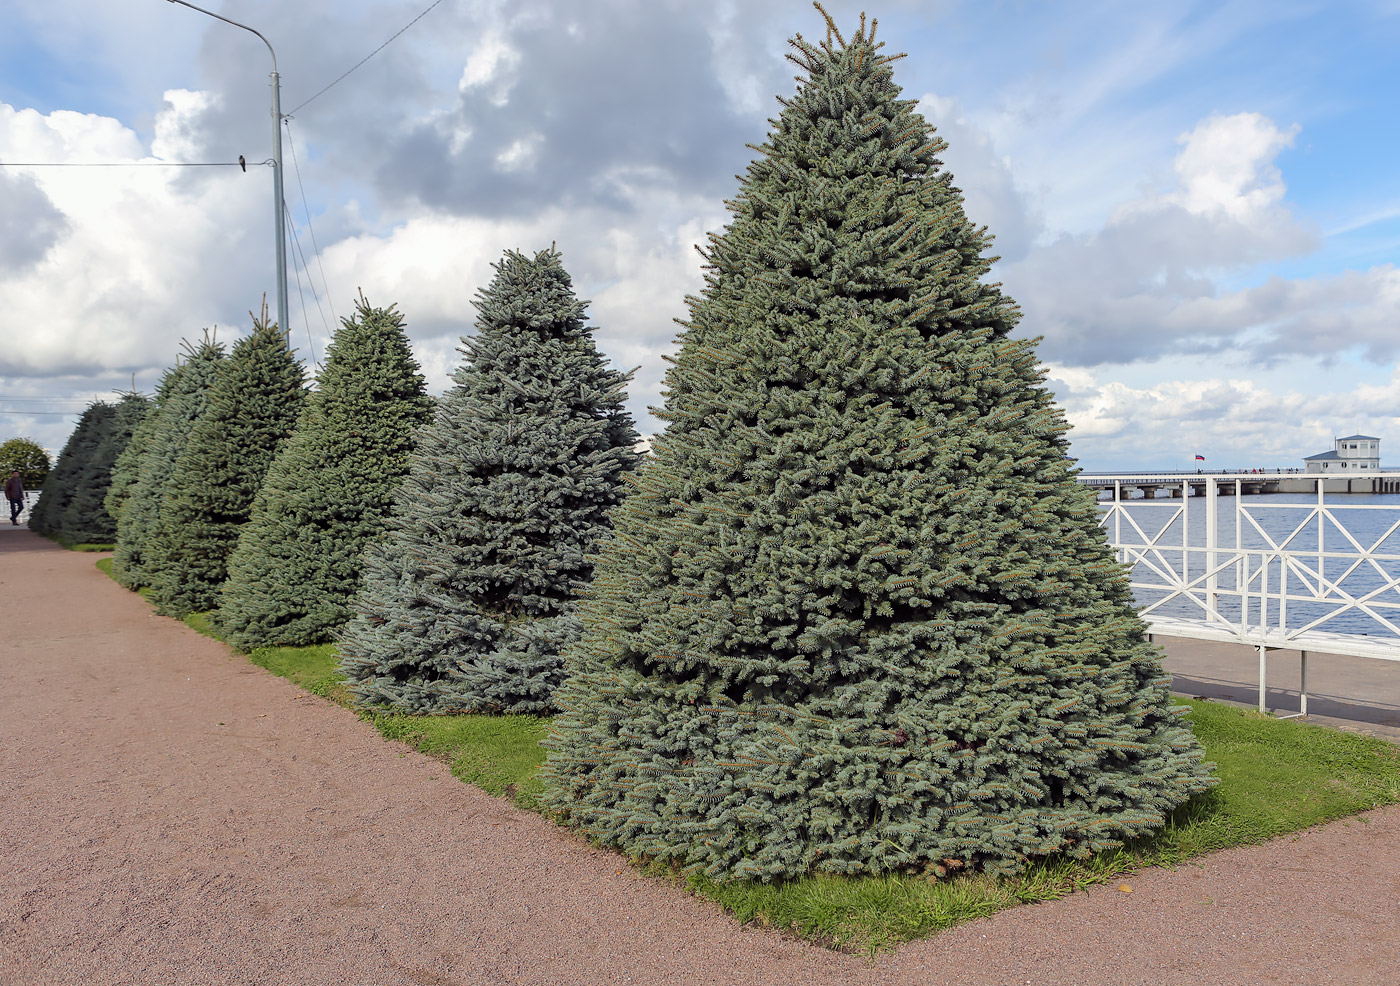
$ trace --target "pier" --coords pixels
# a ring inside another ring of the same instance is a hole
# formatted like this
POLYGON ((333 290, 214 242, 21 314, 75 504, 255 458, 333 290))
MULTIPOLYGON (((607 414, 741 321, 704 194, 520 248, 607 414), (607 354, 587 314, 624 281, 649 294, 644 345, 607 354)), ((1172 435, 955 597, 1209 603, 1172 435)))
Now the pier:
POLYGON ((1287 493, 1320 494, 1383 494, 1400 493, 1400 472, 1382 472, 1364 476, 1345 476, 1298 472, 1254 473, 1200 473, 1172 472, 1096 474, 1082 473, 1076 478, 1079 483, 1109 494, 1111 499, 1132 498, 1132 490, 1139 490, 1143 499, 1154 499, 1161 495, 1172 498, 1205 496, 1207 487, 1213 485, 1220 496, 1242 496, 1287 493))

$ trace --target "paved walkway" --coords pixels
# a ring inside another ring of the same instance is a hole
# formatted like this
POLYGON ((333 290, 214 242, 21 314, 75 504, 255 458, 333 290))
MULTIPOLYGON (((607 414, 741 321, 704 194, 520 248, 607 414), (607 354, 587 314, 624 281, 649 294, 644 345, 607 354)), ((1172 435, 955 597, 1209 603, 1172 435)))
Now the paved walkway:
POLYGON ((0 536, 0 985, 127 984, 615 984, 1037 984, 1389 984, 1400 980, 1400 812, 1389 809, 1257 847, 1220 853, 1174 871, 1151 870, 1131 879, 1131 895, 1103 886, 1065 900, 1007 911, 866 962, 733 922, 713 906, 636 872, 545 821, 459 783, 439 764, 386 741, 347 710, 316 700, 151 609, 95 570, 93 556, 62 551, 23 530, 0 536))
MULTIPOLYGON (((1309 721, 1400 743, 1400 662, 1316 653, 1309 654, 1309 721)), ((1256 708, 1258 701, 1258 652, 1252 647, 1181 638, 1157 637, 1166 652, 1165 666, 1173 675, 1173 689, 1180 694, 1211 699, 1256 708)), ((1296 713, 1300 707, 1300 654, 1296 651, 1269 651, 1266 675, 1266 706, 1277 715, 1296 713)))

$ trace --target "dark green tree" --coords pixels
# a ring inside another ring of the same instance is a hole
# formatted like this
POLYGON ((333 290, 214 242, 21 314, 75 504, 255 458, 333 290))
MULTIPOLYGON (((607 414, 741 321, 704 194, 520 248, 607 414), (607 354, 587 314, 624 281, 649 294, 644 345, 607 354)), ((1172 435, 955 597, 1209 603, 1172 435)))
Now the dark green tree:
POLYGON ((454 711, 547 712, 563 671, 562 651, 577 639, 576 587, 592 575, 590 558, 608 525, 607 513, 622 499, 622 474, 636 466, 638 437, 624 406, 629 375, 608 368, 586 325, 586 303, 577 300, 558 253, 551 249, 531 257, 508 251, 489 287, 478 294, 476 336, 463 339, 465 360, 410 460, 409 476, 398 492, 387 538, 370 545, 354 619, 341 635, 342 670, 362 703, 417 713, 454 711))
POLYGON ((863 24, 847 43, 833 26, 820 46, 795 38, 793 60, 806 72, 732 199, 730 224, 710 238, 704 293, 690 302, 681 348, 667 379, 666 429, 616 517, 582 613, 584 635, 559 694, 546 771, 550 805, 600 842, 728 879, 973 868, 1010 873, 1034 857, 1090 854, 1159 828, 1171 810, 1212 783, 1197 741, 1169 704, 1168 680, 1098 523, 1093 493, 1075 483, 1062 416, 1045 386, 1032 341, 1009 337, 1019 312, 988 275, 987 235, 964 217, 961 195, 936 157, 945 146, 894 83, 890 63, 863 24))
POLYGON ((115 461, 104 502, 109 514, 119 523, 123 508, 140 474, 140 463, 149 447, 160 420, 159 412, 165 405, 171 393, 178 389, 179 379, 184 371, 184 364, 177 361, 176 365, 164 372, 146 414, 133 433, 132 437, 115 461))
POLYGON ((150 402, 143 394, 126 392, 113 407, 113 413, 106 416, 94 434, 92 452, 85 457, 82 469, 78 475, 73 494, 58 522, 58 533, 62 539, 75 543, 91 543, 110 544, 116 540, 116 521, 105 505, 115 462, 130 442, 134 432, 149 412, 150 402))
POLYGON ((360 573, 360 557, 369 542, 383 531, 396 487, 404 478, 417 431, 431 418, 432 405, 405 335, 402 316, 393 308, 372 308, 361 295, 354 318, 344 320, 327 352, 325 363, 294 432, 276 456, 230 559, 217 620, 230 642, 245 650, 264 645, 304 645, 324 641, 348 620, 360 573))
POLYGON ((61 520, 78 490, 78 484, 87 464, 96 452, 103 432, 114 412, 111 404, 99 400, 91 403, 82 414, 41 487, 38 500, 32 508, 27 522, 30 530, 49 537, 59 537, 61 520))
POLYGON ((171 374, 171 386, 153 414, 155 425, 145 438, 149 441, 140 459, 137 478, 126 492, 117 517, 117 539, 113 559, 113 576, 125 587, 135 589, 152 585, 158 575, 150 550, 171 490, 171 479, 195 423, 204 412, 212 386, 225 355, 224 347, 207 334, 197 346, 185 344, 187 354, 179 371, 171 374))
POLYGON ((26 489, 37 489, 41 486, 51 467, 50 457, 44 449, 31 439, 16 436, 0 444, 0 476, 8 477, 12 471, 18 470, 26 489))
POLYGON ((194 425, 171 478, 170 490, 148 550, 151 557, 153 599, 159 612, 176 617, 212 609, 218 604, 219 590, 227 575, 227 561, 275 455, 292 432, 305 396, 305 375, 280 329, 269 321, 265 304, 261 316, 254 316, 252 333, 236 342, 214 380, 204 411, 194 425))

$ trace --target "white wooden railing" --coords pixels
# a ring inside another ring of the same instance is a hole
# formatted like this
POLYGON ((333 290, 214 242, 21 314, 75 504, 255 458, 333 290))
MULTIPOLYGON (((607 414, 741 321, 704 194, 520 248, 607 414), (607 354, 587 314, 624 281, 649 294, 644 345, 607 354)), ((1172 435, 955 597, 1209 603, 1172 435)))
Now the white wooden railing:
MULTIPOLYGON (((1100 517, 1119 560, 1131 567, 1131 585, 1154 634, 1247 644, 1259 652, 1259 708, 1265 710, 1267 652, 1278 648, 1301 652, 1301 715, 1307 714, 1307 663, 1309 653, 1343 654, 1400 662, 1400 497, 1366 497, 1326 492, 1320 482, 1313 497, 1243 496, 1252 477, 1236 475, 1191 475, 1172 485, 1169 498, 1126 500, 1140 476, 1094 477, 1114 499, 1104 502, 1100 517)), ((1367 478, 1400 481, 1400 473, 1385 472, 1367 478)))

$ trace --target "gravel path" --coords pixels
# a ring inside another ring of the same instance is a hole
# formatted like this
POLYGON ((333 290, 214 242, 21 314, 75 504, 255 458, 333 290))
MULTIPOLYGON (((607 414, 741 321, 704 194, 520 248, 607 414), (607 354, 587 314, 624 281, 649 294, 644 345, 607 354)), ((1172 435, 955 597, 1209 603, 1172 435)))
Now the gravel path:
POLYGON ((636 873, 543 820, 455 781, 442 765, 386 741, 347 711, 307 695, 173 621, 160 618, 93 568, 94 556, 64 552, 25 531, 0 535, 0 955, 0 985, 154 984, 580 984, 967 984, 1376 984, 1400 982, 1400 811, 1389 809, 1258 847, 1224 852, 1177 871, 1149 871, 1131 880, 1133 894, 1104 886, 1066 900, 1008 911, 868 961, 736 924, 713 906, 636 873))

